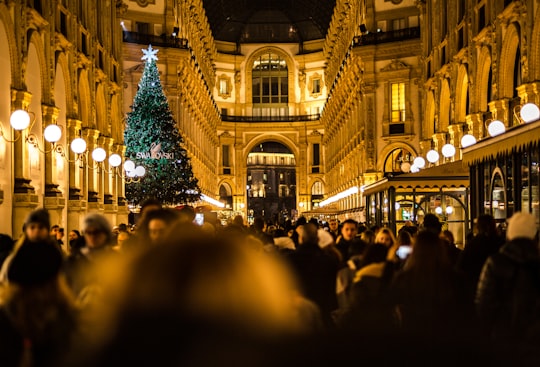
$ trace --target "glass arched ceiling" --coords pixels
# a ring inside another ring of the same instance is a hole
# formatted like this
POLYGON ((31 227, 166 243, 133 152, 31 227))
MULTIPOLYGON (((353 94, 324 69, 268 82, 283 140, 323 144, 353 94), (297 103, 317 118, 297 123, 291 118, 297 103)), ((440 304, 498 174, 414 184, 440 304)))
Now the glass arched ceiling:
POLYGON ((335 0, 203 0, 203 4, 213 35, 216 40, 238 43, 296 43, 325 38, 331 19, 336 2, 335 0))

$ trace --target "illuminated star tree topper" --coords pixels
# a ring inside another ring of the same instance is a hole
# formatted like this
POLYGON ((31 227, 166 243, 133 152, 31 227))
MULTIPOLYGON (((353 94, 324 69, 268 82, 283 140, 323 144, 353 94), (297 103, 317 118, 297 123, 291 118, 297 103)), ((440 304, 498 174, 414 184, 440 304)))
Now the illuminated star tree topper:
POLYGON ((148 49, 142 49, 143 54, 144 54, 141 58, 141 60, 146 60, 147 62, 151 62, 152 60, 156 60, 157 62, 158 58, 156 54, 160 51, 157 49, 152 49, 151 43, 148 47, 148 49))

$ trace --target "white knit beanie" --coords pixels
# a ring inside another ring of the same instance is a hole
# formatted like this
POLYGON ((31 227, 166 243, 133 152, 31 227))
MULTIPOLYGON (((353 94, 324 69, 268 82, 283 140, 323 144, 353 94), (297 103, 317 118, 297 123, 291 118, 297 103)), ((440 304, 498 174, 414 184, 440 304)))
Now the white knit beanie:
POLYGON ((508 224, 506 234, 508 240, 512 240, 518 238, 523 238, 534 239, 536 235, 537 231, 536 218, 532 214, 525 212, 517 212, 508 220, 508 224))

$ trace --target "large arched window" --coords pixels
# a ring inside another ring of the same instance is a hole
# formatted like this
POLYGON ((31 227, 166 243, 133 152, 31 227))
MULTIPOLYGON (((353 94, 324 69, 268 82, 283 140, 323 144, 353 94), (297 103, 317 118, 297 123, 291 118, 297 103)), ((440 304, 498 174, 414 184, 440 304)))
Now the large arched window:
POLYGON ((269 52, 261 55, 254 60, 252 71, 252 92, 253 114, 261 116, 282 116, 288 114, 287 104, 288 102, 288 70, 286 61, 279 55, 269 52))

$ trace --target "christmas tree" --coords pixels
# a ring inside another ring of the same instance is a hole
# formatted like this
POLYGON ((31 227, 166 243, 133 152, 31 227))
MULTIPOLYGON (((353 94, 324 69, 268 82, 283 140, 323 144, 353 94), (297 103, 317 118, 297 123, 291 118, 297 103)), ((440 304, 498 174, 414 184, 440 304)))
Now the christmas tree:
POLYGON ((136 166, 142 165, 146 171, 144 175, 140 180, 127 180, 126 185, 126 197, 129 202, 135 205, 150 197, 158 198, 162 203, 171 205, 191 203, 198 200, 200 196, 200 191, 198 187, 198 180, 194 177, 191 164, 187 152, 182 146, 183 140, 177 128, 166 97, 163 91, 156 62, 157 58, 156 54, 159 50, 153 49, 150 44, 148 49, 143 49, 145 66, 141 80, 132 107, 132 111, 128 113, 127 124, 124 134, 124 142, 126 146, 126 158, 134 162, 136 166))

